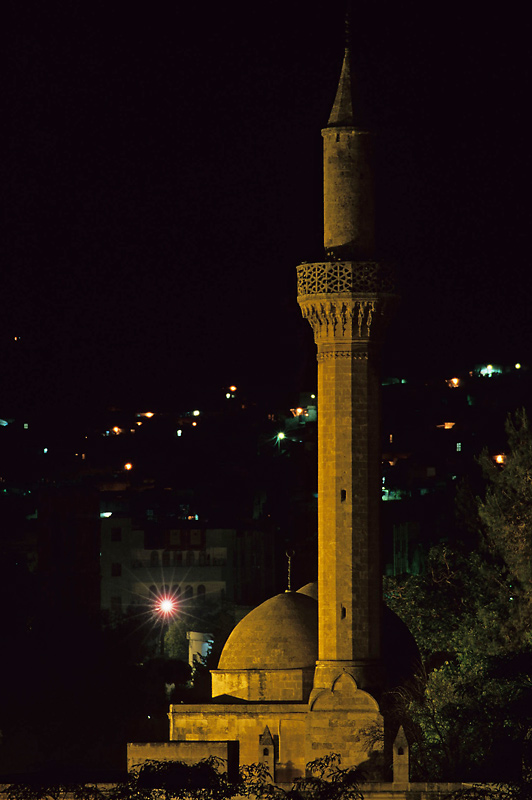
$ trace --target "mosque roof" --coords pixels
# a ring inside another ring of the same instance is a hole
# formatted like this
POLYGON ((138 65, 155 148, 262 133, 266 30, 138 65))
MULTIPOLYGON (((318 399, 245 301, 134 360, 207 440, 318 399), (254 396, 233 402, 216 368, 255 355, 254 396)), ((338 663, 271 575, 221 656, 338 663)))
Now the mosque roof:
MULTIPOLYGON (((234 629, 225 644, 218 666, 218 670, 251 670, 300 669, 314 666, 318 656, 318 605, 316 601, 318 584, 314 582, 301 587, 297 592, 284 592, 267 600, 248 614, 234 629)), ((419 670, 421 660, 414 638, 406 626, 393 611, 383 603, 381 655, 389 687, 400 686, 411 679, 419 670)))
POLYGON ((231 633, 223 649, 218 666, 218 670, 294 669, 314 666, 318 656, 317 637, 317 602, 307 595, 296 592, 286 591, 267 600, 244 617, 231 633))

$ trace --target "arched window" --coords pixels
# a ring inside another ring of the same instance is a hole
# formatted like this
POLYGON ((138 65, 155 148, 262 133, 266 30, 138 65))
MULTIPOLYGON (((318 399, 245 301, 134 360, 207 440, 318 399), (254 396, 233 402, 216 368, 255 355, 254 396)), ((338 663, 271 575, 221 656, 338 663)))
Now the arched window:
POLYGON ((155 567, 159 565, 159 556, 158 551, 154 550, 152 550, 150 556, 150 566, 155 567))
POLYGON ((169 594, 169 587, 168 585, 164 585, 163 589, 163 593, 166 598, 169 594))
POLYGON ((155 597, 157 594, 157 589, 155 585, 151 585, 149 590, 152 597, 155 597))
POLYGON ((191 599, 193 596, 193 587, 189 585, 185 587, 185 599, 191 599))
POLYGON ((168 551, 164 551, 162 555, 162 565, 165 566, 170 566, 170 554, 168 551))
POLYGON ((199 600, 201 601, 205 601, 206 587, 202 584, 200 584, 197 588, 197 595, 199 600))
POLYGON ((264 756, 268 756, 269 754, 269 750, 268 748, 264 748, 263 750, 263 754, 264 756))
POLYGON ((181 588, 179 585, 175 584, 172 587, 172 594, 177 600, 180 596, 181 592, 181 588))

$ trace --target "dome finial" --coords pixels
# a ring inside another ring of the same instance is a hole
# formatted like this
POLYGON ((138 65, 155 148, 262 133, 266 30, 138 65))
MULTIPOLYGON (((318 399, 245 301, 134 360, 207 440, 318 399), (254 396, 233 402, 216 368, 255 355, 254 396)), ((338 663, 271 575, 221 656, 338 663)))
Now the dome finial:
POLYGON ((291 592, 291 561, 295 554, 294 550, 290 549, 286 551, 287 561, 287 589, 284 591, 291 592))

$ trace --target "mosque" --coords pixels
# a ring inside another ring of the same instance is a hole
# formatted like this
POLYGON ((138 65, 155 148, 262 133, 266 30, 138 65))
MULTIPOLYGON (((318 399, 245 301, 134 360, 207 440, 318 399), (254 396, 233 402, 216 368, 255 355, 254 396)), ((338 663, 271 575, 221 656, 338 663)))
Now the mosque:
POLYGON ((231 632, 212 677, 212 702, 200 705, 170 705, 170 742, 128 745, 128 766, 150 758, 195 761, 213 754, 227 759, 229 770, 251 763, 265 763, 276 783, 288 784, 305 773, 306 763, 327 754, 340 753, 343 767, 375 762, 388 740, 394 763, 394 780, 407 781, 407 744, 401 732, 387 730, 379 705, 384 691, 404 683, 417 667, 417 647, 405 626, 382 603, 379 521, 381 479, 380 396, 380 349, 397 301, 391 268, 376 260, 373 143, 371 134, 361 123, 353 106, 349 46, 346 47, 338 88, 327 126, 322 131, 324 154, 324 261, 298 266, 298 304, 313 330, 317 348, 318 398, 318 583, 274 596, 249 613, 231 632))

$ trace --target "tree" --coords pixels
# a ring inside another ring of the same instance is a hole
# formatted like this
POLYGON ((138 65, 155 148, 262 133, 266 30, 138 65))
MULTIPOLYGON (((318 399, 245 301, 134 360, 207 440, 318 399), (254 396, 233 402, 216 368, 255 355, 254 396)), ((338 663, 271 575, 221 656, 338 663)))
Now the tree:
POLYGON ((485 451, 479 459, 487 484, 483 497, 477 497, 468 523, 477 535, 465 545, 455 538, 455 543, 438 545, 429 552, 426 574, 386 580, 387 601, 409 626, 424 658, 425 672, 411 690, 399 692, 387 702, 404 725, 411 744, 412 766, 416 777, 433 780, 491 780, 520 778, 523 758, 527 761, 527 736, 532 720, 532 437, 525 413, 521 412, 507 422, 508 450, 504 464, 499 467, 485 451))

